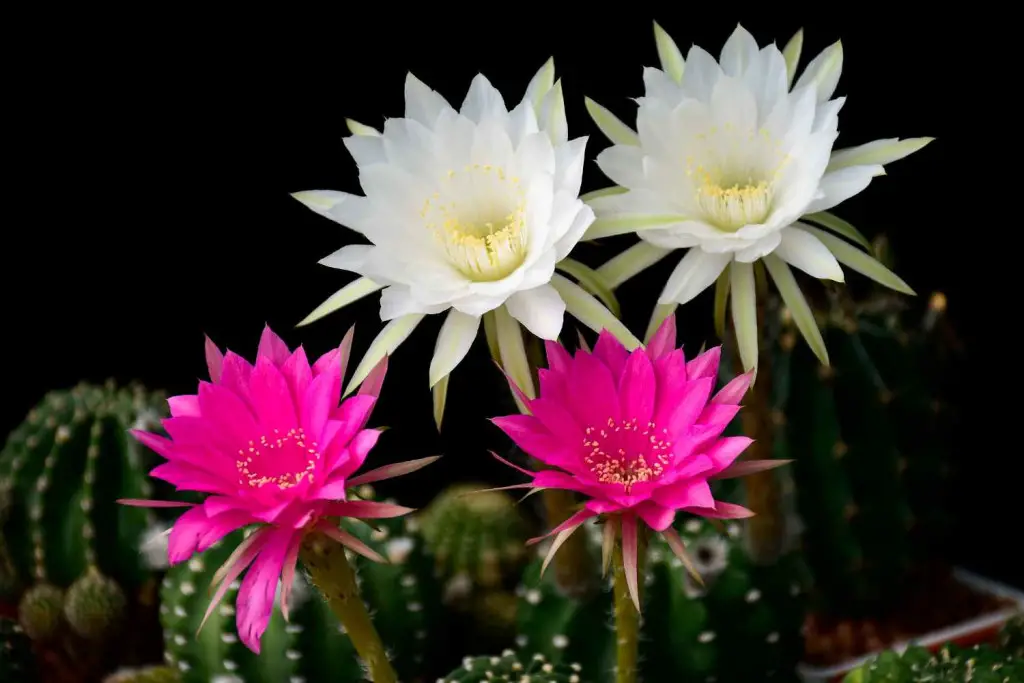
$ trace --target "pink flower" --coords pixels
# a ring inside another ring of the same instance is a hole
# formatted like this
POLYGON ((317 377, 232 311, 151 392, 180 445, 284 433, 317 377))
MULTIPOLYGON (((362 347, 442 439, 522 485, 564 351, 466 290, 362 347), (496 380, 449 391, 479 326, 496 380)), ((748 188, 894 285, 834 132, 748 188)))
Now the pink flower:
POLYGON ((383 561, 375 552, 328 518, 346 517, 368 519, 400 516, 412 510, 395 505, 346 499, 347 488, 412 472, 437 459, 431 458, 390 465, 353 477, 378 439, 380 431, 365 428, 386 374, 386 357, 366 379, 358 394, 340 403, 341 388, 352 342, 351 329, 339 348, 326 353, 311 366, 301 346, 293 352, 267 326, 262 334, 254 366, 230 351, 225 355, 207 338, 206 353, 211 382, 200 382, 198 394, 169 398, 171 417, 162 423, 170 439, 134 429, 133 436, 167 460, 150 473, 180 490, 208 494, 199 505, 168 501, 122 500, 122 504, 155 507, 191 507, 175 523, 169 534, 168 557, 171 564, 183 562, 239 528, 256 526, 212 579, 216 590, 207 611, 207 617, 221 600, 230 584, 248 567, 237 596, 237 627, 241 639, 253 652, 260 652, 260 639, 271 617, 278 581, 282 582, 281 604, 287 618, 287 598, 293 582, 299 548, 305 534, 316 529, 372 560, 383 561))
POLYGON ((662 535, 687 566, 691 566, 678 534, 670 527, 678 511, 716 519, 745 518, 754 513, 741 506, 713 499, 708 480, 742 476, 785 464, 782 460, 734 462, 752 440, 744 436, 721 437, 723 431, 740 409, 739 402, 751 384, 752 372, 735 378, 713 396, 722 348, 716 347, 687 362, 681 349, 675 349, 676 331, 674 317, 668 317, 646 347, 630 352, 609 332, 602 332, 592 352, 581 348, 573 358, 557 343, 547 342, 548 369, 539 370, 540 397, 530 401, 512 384, 530 414, 501 417, 492 419, 525 452, 553 469, 536 472, 521 470, 533 478, 531 483, 514 488, 559 489, 577 492, 587 499, 582 509, 541 539, 556 534, 545 565, 578 525, 597 515, 614 516, 605 527, 605 549, 610 552, 619 526, 628 581, 636 604, 637 525, 639 520, 662 535))

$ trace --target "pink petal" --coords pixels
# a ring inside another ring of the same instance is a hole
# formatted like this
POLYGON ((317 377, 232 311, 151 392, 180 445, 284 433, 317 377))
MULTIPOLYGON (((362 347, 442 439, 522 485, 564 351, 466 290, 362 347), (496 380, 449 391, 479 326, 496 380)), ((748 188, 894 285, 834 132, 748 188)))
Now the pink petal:
POLYGON ((363 519, 385 519, 399 517, 414 511, 414 509, 394 504, 380 502, 356 500, 330 504, 327 509, 330 516, 358 518, 363 519))
POLYGON ((255 558, 266 542, 271 529, 266 526, 257 530, 242 541, 225 562, 215 573, 211 582, 210 588, 215 590, 198 630, 201 630, 214 610, 219 605, 230 586, 235 580, 255 558))
POLYGON ((174 443, 166 438, 138 429, 130 429, 129 433, 143 445, 166 459, 173 459, 174 443))
POLYGON ((196 417, 200 416, 200 409, 198 396, 194 395, 181 395, 171 397, 167 399, 170 412, 172 417, 196 417))
POLYGON ((645 353, 639 351, 629 355, 622 373, 619 389, 619 394, 621 413, 625 419, 635 419, 641 428, 645 428, 653 416, 656 392, 656 381, 653 367, 649 358, 645 353))
POLYGON ((179 490, 186 490, 199 492, 225 494, 232 492, 233 486, 222 478, 181 462, 169 461, 156 467, 149 472, 150 476, 167 482, 175 486, 179 490))
POLYGON ((622 511, 626 507, 612 500, 591 499, 585 502, 585 508, 596 514, 608 514, 622 511))
POLYGON ((730 466, 736 459, 754 440, 745 436, 737 436, 733 437, 725 437, 719 440, 703 452, 710 458, 714 466, 712 472, 716 473, 720 472, 730 466))
POLYGON ((338 350, 339 358, 339 375, 341 379, 344 379, 350 359, 351 351, 354 339, 355 325, 353 324, 348 330, 343 338, 338 350))
POLYGON ((297 562, 302 540, 302 534, 295 534, 285 556, 281 577, 282 586, 280 603, 282 614, 286 622, 290 621, 289 606, 291 595, 295 580, 297 562))
POLYGON ((205 338, 205 352, 210 380, 215 383, 219 382, 221 377, 223 361, 223 355, 214 342, 207 335, 205 338))
POLYGON ((652 359, 657 359, 675 350, 677 339, 677 332, 675 314, 667 316, 652 337, 646 348, 647 355, 652 359))
POLYGON ((543 576, 558 550, 564 543, 579 527, 579 524, 568 528, 558 533, 555 537, 542 563, 540 575, 543 576))
POLYGON ((711 403, 716 404, 739 404, 747 392, 753 379, 754 371, 750 371, 734 378, 729 382, 712 398, 711 403))
POLYGON ((619 340, 608 330, 602 330, 599 335, 593 351, 593 356, 602 362, 609 370, 612 377, 617 381, 620 376, 630 354, 619 340))
POLYGON ((172 527, 168 541, 168 560, 173 565, 189 559, 193 554, 206 550, 214 543, 230 533, 252 522, 251 515, 238 511, 233 511, 212 517, 208 516, 207 511, 200 505, 181 515, 172 527))
POLYGON ((270 329, 269 325, 266 325, 261 335, 257 352, 257 366, 260 358, 265 358, 274 365, 279 367, 286 361, 290 353, 288 347, 282 339, 270 329))
POLYGON ((340 398, 340 382, 330 375, 322 374, 311 381, 306 388, 299 404, 301 416, 301 425, 310 439, 319 439, 323 433, 331 410, 339 404, 337 402, 340 398))
POLYGON ((162 508, 171 508, 192 507, 196 504, 176 501, 144 500, 143 499, 118 499, 116 502, 123 505, 135 507, 162 508))
POLYGON ((669 483, 691 478, 701 475, 706 475, 712 471, 714 466, 711 458, 704 454, 697 454, 683 458, 679 458, 673 463, 672 468, 669 473, 671 477, 671 482, 665 482, 669 483))
POLYGON ((532 413, 532 408, 528 407, 531 405, 531 400, 514 381, 514 380, 496 360, 495 362, 496 366, 505 378, 512 392, 515 396, 523 405, 527 407, 528 411, 532 413))
POLYGON ((375 398, 379 397, 387 371, 388 365, 388 357, 386 354, 377 365, 373 368, 359 387, 358 394, 371 396, 375 398))
POLYGON ((249 362, 237 354, 229 351, 225 355, 222 375, 220 381, 220 385, 233 392, 247 402, 249 394, 249 382, 253 368, 249 362))
POLYGON ((275 428, 286 431, 300 424, 297 412, 285 379, 276 365, 266 356, 261 355, 258 359, 250 380, 250 397, 261 426, 265 428, 275 428))
POLYGON ((313 491, 309 494, 314 500, 337 501, 344 500, 350 485, 347 478, 343 476, 332 476, 323 485, 318 488, 314 487, 313 491))
POLYGON ((677 404, 670 416, 666 427, 673 435, 695 424, 707 403, 714 384, 714 379, 710 377, 705 377, 687 383, 680 392, 677 404))
POLYGON ((550 531, 542 536, 529 539, 526 543, 528 545, 534 545, 551 536, 571 528, 575 528, 597 514, 587 509, 584 509, 577 512, 550 531))
POLYGON ((376 402, 377 398, 370 395, 358 395, 345 399, 331 416, 332 420, 338 421, 342 426, 334 438, 345 444, 354 437, 356 433, 363 429, 369 420, 376 402))
POLYGON ((755 515, 753 511, 742 506, 722 501, 716 501, 713 508, 708 506, 702 506, 691 508, 686 508, 686 512, 713 519, 742 519, 751 517, 755 515))
POLYGON ((405 475, 416 471, 438 460, 440 456, 433 456, 425 458, 388 465, 367 472, 352 478, 348 483, 352 486, 358 486, 405 475))
POLYGON ((274 530, 269 532, 263 546, 246 573, 238 592, 236 603, 236 622, 241 642, 256 654, 260 654, 260 640, 268 624, 273 611, 278 583, 283 572, 284 562, 294 538, 295 533, 291 530, 274 530))
POLYGON ((621 519, 621 539, 623 568, 630 596, 636 609, 640 612, 638 581, 638 555, 637 522, 635 517, 625 513, 621 519))
POLYGON ((531 413, 552 435, 566 444, 582 444, 584 437, 583 429, 577 423, 575 417, 561 404, 550 398, 539 398, 529 403, 531 413))
POLYGON ((677 349, 654 360, 652 365, 656 380, 656 398, 654 420, 659 426, 665 427, 678 402, 681 389, 687 385, 686 364, 682 349, 677 349))
POLYGON ((570 401, 568 390, 568 375, 542 368, 537 370, 539 389, 539 396, 556 402, 563 405, 568 405, 570 401))
POLYGON ((360 540, 346 531, 339 528, 325 521, 321 521, 316 525, 316 529, 324 533, 337 542, 372 561, 384 564, 388 562, 379 554, 360 540))
POLYGON ((548 368, 553 371, 559 373, 564 373, 568 371, 571 362, 571 358, 568 353, 562 345, 554 341, 547 340, 544 342, 548 368))
POLYGON ((653 502, 648 501, 637 506, 634 511, 647 525, 655 531, 661 532, 668 528, 674 520, 676 512, 675 509, 663 507, 653 502))
POLYGON ((300 346, 294 351, 280 367, 280 371, 290 389, 293 401, 299 405, 305 394, 306 389, 312 380, 312 372, 304 349, 300 346))
POLYGON ((587 483, 572 475, 554 470, 541 470, 534 475, 533 486, 537 488, 550 489, 558 489, 578 492, 593 498, 601 493, 601 487, 587 483))
POLYGON ((675 529, 667 528, 660 532, 672 551, 685 567, 691 576, 702 586, 704 585, 703 579, 697 570, 683 542, 678 533, 675 529))
POLYGON ((710 477, 710 479, 726 479, 742 477, 773 469, 788 464, 793 460, 772 460, 751 460, 736 462, 730 466, 710 477))
POLYGON ((198 393, 203 419, 216 426, 216 431, 221 439, 234 444, 244 444, 260 431, 247 404, 235 393, 224 386, 201 382, 198 393))
POLYGON ((678 510, 693 507, 704 507, 711 508, 716 504, 707 481, 700 479, 691 479, 678 482, 655 490, 652 497, 655 502, 663 506, 678 510))
POLYGON ((517 465, 499 455, 493 451, 489 451, 492 456, 501 463, 526 475, 531 477, 535 476, 535 473, 517 465))
POLYGON ((619 401, 615 382, 607 366, 595 357, 584 353, 578 353, 574 359, 568 389, 571 400, 570 407, 583 427, 604 427, 609 420, 618 422, 620 415, 619 401))
POLYGON ((565 446, 545 429, 542 423, 536 417, 524 415, 512 415, 492 418, 491 421, 503 431, 523 450, 528 454, 547 464, 556 464, 564 459, 565 446))
POLYGON ((381 432, 375 429, 359 431, 348 445, 348 459, 340 462, 335 470, 336 474, 347 477, 359 469, 378 440, 381 432))
POLYGON ((740 410, 741 406, 737 404, 720 404, 710 403, 705 407, 697 421, 700 424, 716 425, 720 426, 723 431, 733 420, 740 410))
POLYGON ((717 346, 696 357, 687 364, 687 375, 690 380, 705 378, 716 379, 721 355, 721 346, 717 346))

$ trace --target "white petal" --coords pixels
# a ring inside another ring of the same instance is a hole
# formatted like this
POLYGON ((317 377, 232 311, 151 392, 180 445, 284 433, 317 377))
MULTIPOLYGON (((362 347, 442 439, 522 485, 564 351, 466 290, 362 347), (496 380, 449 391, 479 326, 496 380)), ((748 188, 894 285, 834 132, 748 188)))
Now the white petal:
POLYGON ((332 268, 351 272, 362 273, 363 268, 374 247, 370 245, 348 245, 325 257, 319 261, 319 264, 332 268))
POLYGON ((653 67, 645 67, 643 73, 643 79, 645 87, 645 97, 659 99, 671 104, 675 104, 681 99, 683 92, 679 85, 674 81, 664 72, 653 67))
POLYGON ((734 77, 740 77, 752 62, 757 58, 758 46, 753 36, 740 25, 738 25, 725 44, 720 56, 721 67, 725 74, 734 77))
POLYGON ((529 177, 538 173, 555 174, 556 164, 555 150, 549 137, 545 133, 537 132, 526 136, 515 152, 517 173, 521 177, 529 177))
POLYGON ((748 246, 736 251, 734 255, 735 260, 740 262, 751 263, 774 251, 779 245, 781 241, 781 236, 780 231, 775 231, 767 234, 760 238, 752 245, 748 246))
POLYGON ((429 371, 429 381, 431 389, 443 378, 451 373, 465 357, 470 349, 479 329, 480 317, 470 316, 453 309, 448 314, 439 333, 429 371))
POLYGON ((438 313, 448 308, 447 304, 430 305, 419 301, 413 296, 409 287, 401 285, 393 285, 384 289, 381 293, 379 314, 382 321, 387 321, 411 314, 433 314, 438 313))
POLYGON ((558 80, 542 99, 541 103, 538 108, 538 120, 540 129, 548 133, 555 144, 564 144, 568 138, 568 132, 564 99, 561 80, 558 80))
POLYGON ((935 138, 923 137, 900 140, 896 138, 890 139, 878 140, 851 148, 842 149, 833 151, 828 167, 830 171, 852 166, 871 164, 885 165, 904 158, 924 147, 935 138))
MULTIPOLYGON (((421 180, 395 166, 388 164, 375 164, 360 169, 359 182, 368 200, 373 202, 375 206, 391 215, 406 218, 418 218, 424 201, 431 193, 421 180)), ((412 234, 419 232, 425 239, 428 231, 424 229, 419 231, 402 231, 412 234)), ((341 206, 350 203, 345 201, 341 206)), ((359 138, 363 139, 378 139, 376 138, 359 138)))
POLYGON ((681 305, 687 303, 715 282, 728 263, 732 260, 732 253, 718 254, 711 254, 703 252, 700 248, 691 248, 679 263, 670 276, 657 303, 665 303, 674 302, 681 305))
POLYGON ((818 102, 824 102, 830 99, 836 88, 841 74, 843 62, 843 48, 840 40, 825 49, 808 64, 795 86, 794 90, 813 84, 816 89, 818 102))
POLYGON ((756 368, 758 364, 758 352, 759 340, 756 309, 756 290, 752 264, 733 262, 730 268, 730 285, 733 326, 742 363, 746 372, 756 368))
POLYGON ((496 309, 503 305, 507 299, 507 294, 487 296, 477 294, 473 294, 462 298, 451 301, 451 307, 463 313, 474 316, 481 316, 488 312, 496 309))
POLYGON ((506 116, 508 112, 501 94, 491 84, 483 74, 478 74, 473 80, 469 90, 460 110, 461 114, 476 123, 486 118, 494 118, 506 116))
POLYGON ((799 229, 801 224, 797 223, 795 227, 788 227, 781 230, 782 239, 775 251, 775 255, 797 268, 816 278, 833 280, 839 282, 844 282, 844 274, 837 260, 822 242, 806 231, 799 229))
POLYGON ((559 294, 551 285, 547 284, 536 288, 518 292, 509 297, 506 303, 506 307, 510 315, 523 324, 525 328, 538 337, 545 340, 556 340, 561 330, 565 311, 565 303, 559 294))
POLYGON ((313 211, 332 220, 337 220, 334 216, 334 208, 353 195, 343 192, 328 190, 312 190, 292 193, 291 196, 313 211))
POLYGON ((556 182, 560 188, 576 197, 580 192, 584 167, 587 141, 586 136, 569 141, 567 144, 558 146, 555 150, 555 166, 556 182))
POLYGON ((658 23, 654 21, 654 28, 657 50, 659 60, 666 75, 676 83, 680 83, 685 67, 685 62, 680 50, 675 42, 671 37, 658 23))
POLYGON ((514 152, 511 141, 502 123, 494 119, 487 119, 479 124, 474 132, 473 144, 471 150, 471 157, 472 163, 505 167, 514 159, 514 152))
POLYGON ((772 44, 761 49, 757 57, 743 74, 742 79, 747 86, 755 95, 758 107, 759 121, 764 121, 779 100, 788 97, 788 87, 785 59, 776 46, 772 44))
POLYGON ((514 147, 521 145, 526 136, 539 131, 537 122, 535 109, 532 103, 524 100, 510 112, 507 132, 514 147))
POLYGON ((433 127, 440 115, 441 111, 450 107, 449 103, 439 94, 426 85, 410 72, 406 77, 405 88, 406 118, 415 120, 428 127, 433 127))
POLYGON ((343 138, 343 143, 358 166, 361 167, 386 161, 382 138, 378 136, 371 136, 354 135, 343 138))
POLYGON ((554 82, 555 70, 554 57, 547 60, 533 77, 527 87, 523 102, 528 102, 533 109, 539 107, 541 100, 553 86, 554 82))
POLYGON ((815 114, 815 119, 812 128, 813 131, 820 131, 827 130, 836 131, 838 128, 838 115, 846 100, 846 97, 840 97, 824 103, 820 103, 817 108, 815 114))
POLYGON ((722 70, 715 58, 702 48, 694 44, 689 51, 685 61, 686 65, 680 85, 686 95, 697 100, 707 102, 710 98, 713 87, 722 74, 722 70))
POLYGON ((642 147, 622 145, 615 145, 602 151, 596 158, 596 162, 601 171, 611 180, 619 186, 630 188, 642 187, 645 183, 643 168, 644 151, 642 147))
POLYGON ((864 190, 869 184, 873 177, 884 174, 884 168, 878 164, 868 166, 854 166, 827 173, 822 177, 819 188, 824 194, 823 198, 813 201, 807 208, 804 213, 812 213, 829 209, 864 190))
POLYGON ((556 260, 559 261, 565 258, 582 238, 585 233, 595 220, 595 215, 592 209, 581 202, 569 228, 558 240, 555 244, 555 252, 556 260))
POLYGON ((757 129, 758 115, 756 101, 753 94, 740 79, 724 75, 716 84, 712 93, 711 105, 712 113, 717 123, 733 130, 736 136, 752 136, 757 129))

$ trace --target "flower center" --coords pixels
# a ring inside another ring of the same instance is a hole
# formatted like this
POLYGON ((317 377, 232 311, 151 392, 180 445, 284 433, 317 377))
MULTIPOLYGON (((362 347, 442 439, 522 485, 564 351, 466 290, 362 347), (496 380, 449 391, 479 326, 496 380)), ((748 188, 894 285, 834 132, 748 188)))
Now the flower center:
POLYGON ((644 426, 639 425, 636 419, 617 421, 609 418, 605 425, 598 427, 586 427, 582 446, 588 451, 583 460, 602 484, 622 485, 627 496, 635 484, 656 480, 662 475, 671 457, 672 442, 667 439, 669 432, 665 429, 658 430, 654 422, 649 422, 644 426))
POLYGON ((528 243, 528 231, 525 224, 525 196, 518 178, 506 176, 505 170, 497 166, 474 164, 460 172, 449 170, 442 189, 426 199, 421 214, 428 229, 432 231, 451 264, 470 279, 482 282, 495 281, 505 278, 521 265, 526 255, 528 243))
POLYGON ((763 223, 768 216, 771 208, 772 186, 766 181, 756 181, 751 178, 730 184, 715 182, 710 175, 705 175, 697 188, 697 201, 706 216, 720 229, 726 232, 733 232, 747 225, 763 223))
POLYGON ((295 428, 282 433, 275 428, 271 433, 249 441, 247 446, 238 451, 239 458, 236 462, 240 484, 254 488, 261 488, 267 485, 273 485, 283 490, 293 487, 306 480, 313 481, 315 467, 321 456, 316 441, 307 441, 303 428, 295 428))

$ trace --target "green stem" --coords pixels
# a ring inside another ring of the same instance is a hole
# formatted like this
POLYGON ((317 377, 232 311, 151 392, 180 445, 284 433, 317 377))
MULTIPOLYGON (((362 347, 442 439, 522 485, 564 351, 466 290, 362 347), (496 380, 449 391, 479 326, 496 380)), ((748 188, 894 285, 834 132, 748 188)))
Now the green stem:
POLYGON ((318 532, 308 535, 300 551, 300 557, 313 582, 324 596, 333 612, 345 629, 358 654, 366 666, 369 677, 375 683, 397 683, 397 675, 389 661, 382 641, 359 594, 355 573, 341 544, 318 532))
MULTIPOLYGON (((614 607, 616 631, 616 683, 636 683, 638 675, 640 616, 632 600, 626 579, 621 543, 617 543, 614 550, 613 561, 614 583, 614 607)), ((638 531, 637 576, 638 593, 642 602, 644 567, 644 558, 647 550, 641 527, 638 531)))

